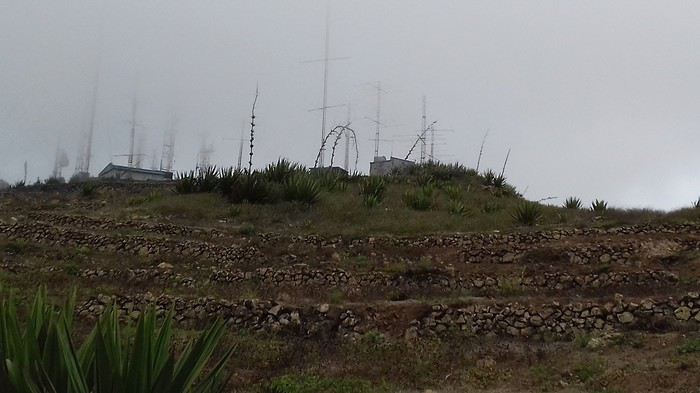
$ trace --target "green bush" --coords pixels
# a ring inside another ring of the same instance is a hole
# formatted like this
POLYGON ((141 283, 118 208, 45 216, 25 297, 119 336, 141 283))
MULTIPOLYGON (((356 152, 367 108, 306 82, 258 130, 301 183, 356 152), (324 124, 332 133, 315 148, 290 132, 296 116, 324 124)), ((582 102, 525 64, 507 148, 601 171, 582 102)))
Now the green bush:
POLYGON ((678 351, 679 353, 684 354, 695 353, 700 352, 700 339, 694 338, 695 339, 690 339, 686 340, 683 344, 679 346, 678 351))
POLYGON ((293 176, 297 174, 306 172, 306 168, 300 164, 292 162, 284 158, 280 158, 276 163, 271 163, 263 170, 263 174, 266 179, 272 182, 278 183, 282 183, 293 176))
POLYGON ((323 171, 314 175, 317 180, 321 188, 327 191, 332 192, 338 191, 343 192, 347 190, 348 182, 347 176, 342 175, 331 171, 323 171))
POLYGON ((515 209, 512 215, 515 222, 522 225, 530 226, 534 226, 542 217, 542 209, 540 205, 534 202, 524 201, 519 204, 515 209))
POLYGON ((430 186, 424 186, 415 191, 408 191, 404 194, 403 199, 405 204, 409 207, 415 210, 425 211, 430 209, 434 205, 433 188, 430 186))
POLYGON ((219 180, 218 171, 215 166, 211 166, 206 168, 200 169, 198 175, 198 188, 197 192, 206 193, 210 193, 219 190, 219 180))
POLYGON ((449 213, 453 215, 465 216, 469 215, 469 209, 465 206, 463 202, 459 201, 455 201, 453 200, 449 202, 448 209, 449 213))
POLYGON ((700 196, 697 200, 692 203, 692 207, 695 209, 700 209, 700 196))
POLYGON ((496 178, 496 173, 489 169, 482 175, 482 183, 486 186, 493 186, 496 178))
POLYGON ((319 199, 321 188, 318 181, 309 175, 303 174, 296 174, 286 180, 283 186, 283 200, 301 202, 307 204, 315 204, 319 199))
POLYGON ((371 176, 362 180, 360 184, 360 194, 363 198, 363 203, 369 207, 375 206, 383 201, 386 189, 386 183, 381 177, 371 176))
POLYGON ((189 194, 199 192, 199 180, 197 174, 193 171, 188 171, 190 172, 178 173, 176 176, 175 191, 179 194, 189 194))
POLYGON ((412 176, 417 176, 421 175, 432 178, 437 181, 449 181, 455 179, 463 179, 471 176, 475 176, 475 171, 467 168, 460 164, 455 163, 453 164, 446 164, 432 161, 411 167, 408 173, 412 176))
POLYGON ((447 196, 450 201, 459 201, 463 200, 464 195, 463 190, 461 187, 454 185, 447 185, 443 190, 447 196))
POLYGON ((599 215, 603 215, 607 211, 608 205, 604 200, 600 200, 596 199, 591 205, 591 211, 599 215))
POLYGON ((273 183, 267 180, 265 176, 258 172, 253 172, 252 174, 244 175, 239 178, 237 182, 233 185, 225 196, 233 203, 240 203, 247 202, 253 204, 275 203, 278 199, 278 190, 273 183))
POLYGON ((71 296, 62 308, 49 304, 45 289, 40 288, 23 324, 19 322, 19 317, 26 314, 18 312, 13 296, 3 296, 0 309, 0 384, 7 393, 206 393, 221 392, 227 380, 223 375, 225 366, 233 351, 228 350, 216 364, 208 364, 226 328, 221 320, 200 334, 197 339, 188 343, 182 351, 175 351, 173 344, 172 310, 159 325, 156 321, 156 313, 152 308, 140 315, 135 329, 121 330, 118 309, 110 308, 101 316, 92 332, 81 345, 77 346, 71 336, 75 295, 71 296))
POLYGON ((240 182, 242 177, 246 175, 244 171, 230 167, 231 168, 222 168, 219 172, 219 176, 218 180, 217 189, 222 195, 227 195, 234 186, 240 182))
POLYGON ((95 183, 91 182, 86 182, 81 185, 81 195, 86 198, 90 198, 94 196, 98 187, 99 186, 95 183))
POLYGON ((495 201, 488 201, 484 204, 483 209, 484 213, 491 214, 495 213, 503 209, 502 205, 499 203, 495 201))
POLYGON ((583 205, 581 200, 579 198, 575 197, 568 197, 565 201, 563 207, 567 209, 576 210, 581 209, 583 205))

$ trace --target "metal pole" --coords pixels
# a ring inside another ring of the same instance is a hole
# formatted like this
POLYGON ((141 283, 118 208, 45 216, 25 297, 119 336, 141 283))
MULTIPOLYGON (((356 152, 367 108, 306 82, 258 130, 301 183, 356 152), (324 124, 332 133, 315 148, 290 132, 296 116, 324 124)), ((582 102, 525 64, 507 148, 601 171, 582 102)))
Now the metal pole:
POLYGON ((132 103, 132 116, 130 136, 130 147, 128 159, 128 166, 131 167, 133 166, 134 150, 135 137, 136 123, 136 109, 137 105, 135 97, 132 103))

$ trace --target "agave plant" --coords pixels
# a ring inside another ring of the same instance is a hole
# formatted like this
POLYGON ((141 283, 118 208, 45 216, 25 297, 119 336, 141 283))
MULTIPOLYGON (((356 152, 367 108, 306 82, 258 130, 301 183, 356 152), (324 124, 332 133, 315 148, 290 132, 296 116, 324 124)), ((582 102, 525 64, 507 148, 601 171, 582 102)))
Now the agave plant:
POLYGON ((465 216, 469 215, 469 211, 467 207, 465 206, 463 202, 454 200, 453 200, 449 202, 448 209, 449 213, 453 215, 464 216, 465 216))
POLYGON ((294 163, 281 157, 276 163, 271 163, 264 169, 263 174, 267 180, 278 183, 282 183, 294 175, 306 171, 305 167, 297 163, 294 163))
POLYGON ((198 192, 199 188, 199 178, 194 171, 188 171, 190 172, 178 173, 176 177, 175 190, 178 194, 189 194, 198 192))
POLYGON ((218 175, 219 171, 215 166, 199 169, 198 178, 198 187, 197 192, 206 193, 210 193, 216 191, 219 187, 219 179, 218 175))
POLYGON ((583 205, 581 199, 580 199, 576 197, 568 197, 565 201, 563 207, 567 209, 576 210, 581 209, 583 205))
POLYGON ((431 209, 434 203, 433 190, 432 186, 424 186, 413 192, 407 191, 404 195, 403 199, 406 205, 415 210, 425 211, 431 209))
POLYGON ((206 374, 204 371, 216 349, 224 331, 224 324, 219 320, 188 344, 177 358, 174 353, 172 342, 172 312, 158 325, 155 312, 152 308, 141 314, 135 329, 121 331, 118 310, 110 307, 100 318, 92 332, 79 347, 70 335, 75 296, 70 296, 63 308, 57 307, 48 302, 45 289, 39 289, 25 323, 20 325, 18 311, 12 296, 4 297, 0 311, 0 383, 3 392, 14 393, 205 393, 222 392, 227 381, 223 374, 225 365, 233 352, 229 349, 206 374))
POLYGON ((500 175, 495 176, 492 181, 492 185, 497 188, 502 189, 507 185, 506 178, 503 174, 498 174, 500 175))
POLYGON ((523 225, 530 226, 534 226, 542 217, 542 209, 540 205, 536 203, 527 201, 523 201, 517 206, 512 214, 512 217, 516 223, 523 225))
POLYGON ((591 205, 591 210, 597 214, 602 215, 607 211, 608 204, 604 200, 600 200, 596 199, 591 205))
POLYGON ((364 179, 360 184, 360 194, 363 198, 366 205, 370 198, 375 205, 380 203, 383 201, 384 195, 386 189, 386 185, 384 181, 381 177, 371 176, 364 179))
POLYGON ((321 188, 319 182, 310 176, 303 174, 297 174, 286 180, 283 186, 283 196, 285 200, 300 202, 307 204, 311 204, 316 203, 319 199, 321 188))
POLYGON ((252 204, 272 203, 278 199, 278 188, 266 179, 264 175, 259 172, 253 172, 253 173, 241 176, 235 184, 231 188, 227 196, 232 203, 241 203, 245 201, 252 204))
POLYGON ((241 179, 245 174, 242 170, 231 168, 223 168, 219 171, 217 188, 220 193, 225 196, 228 196, 232 189, 235 185, 239 184, 241 179))
POLYGON ((692 203, 692 207, 695 209, 700 209, 700 196, 697 200, 692 203))
POLYGON ((463 189, 458 186, 454 185, 447 185, 443 190, 447 196, 450 201, 461 201, 463 198, 463 189))
POLYGON ((494 171, 489 169, 482 175, 483 179, 483 184, 487 186, 493 186, 496 178, 496 175, 494 171))

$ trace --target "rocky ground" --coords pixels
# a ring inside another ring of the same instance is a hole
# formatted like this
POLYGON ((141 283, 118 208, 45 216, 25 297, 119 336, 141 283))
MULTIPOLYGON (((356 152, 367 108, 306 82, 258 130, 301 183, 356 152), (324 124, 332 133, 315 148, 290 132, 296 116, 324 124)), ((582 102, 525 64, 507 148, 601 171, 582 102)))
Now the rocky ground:
POLYGON ((698 392, 700 361, 700 222, 646 224, 620 227, 560 228, 520 231, 400 236, 385 235, 352 237, 243 231, 225 223, 204 221, 187 225, 170 220, 132 217, 97 200, 81 200, 79 196, 62 197, 57 204, 53 193, 5 194, 0 220, 0 282, 27 295, 42 282, 58 295, 79 287, 78 317, 88 323, 115 301, 129 320, 150 304, 164 313, 172 308, 183 334, 222 317, 231 329, 229 340, 240 348, 232 390, 257 391, 269 380, 286 375, 302 379, 324 378, 355 391, 519 391, 698 392))

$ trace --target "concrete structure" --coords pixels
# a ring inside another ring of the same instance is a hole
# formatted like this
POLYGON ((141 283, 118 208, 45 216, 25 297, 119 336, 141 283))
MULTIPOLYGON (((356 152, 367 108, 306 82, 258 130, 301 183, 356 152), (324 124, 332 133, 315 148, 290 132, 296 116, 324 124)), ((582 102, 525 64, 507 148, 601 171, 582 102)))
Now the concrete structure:
POLYGON ((138 181, 168 181, 173 179, 173 173, 159 170, 153 170, 117 165, 110 163, 99 173, 98 177, 102 179, 129 180, 138 181))
POLYGON ((313 174, 322 174, 331 173, 338 176, 346 176, 348 175, 348 171, 343 168, 335 166, 333 167, 325 167, 311 168, 310 167, 309 172, 313 174))
POLYGON ((416 165, 415 162, 395 157, 391 157, 387 159, 383 156, 374 157, 374 161, 370 163, 370 176, 387 176, 395 173, 404 174, 412 167, 416 165))

